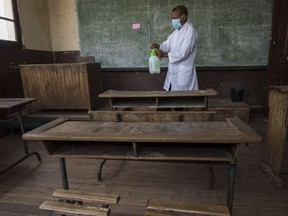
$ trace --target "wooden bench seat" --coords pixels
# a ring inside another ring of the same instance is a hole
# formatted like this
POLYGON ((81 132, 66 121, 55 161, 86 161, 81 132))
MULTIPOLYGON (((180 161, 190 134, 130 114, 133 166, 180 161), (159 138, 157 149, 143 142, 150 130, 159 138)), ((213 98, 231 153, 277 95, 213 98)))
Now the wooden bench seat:
POLYGON ((146 208, 146 212, 145 216, 170 216, 168 215, 175 216, 230 216, 229 210, 227 206, 223 205, 207 204, 202 204, 187 202, 174 201, 160 200, 149 200, 146 208))
POLYGON ((73 190, 69 190, 57 189, 53 194, 53 198, 59 198, 59 201, 46 201, 41 204, 40 209, 48 211, 50 216, 55 212, 61 213, 65 213, 79 215, 102 216, 108 216, 110 212, 109 205, 112 204, 118 204, 120 197, 119 195, 111 194, 96 193, 92 192, 86 192, 73 190), (91 202, 98 203, 101 205, 100 207, 84 205, 83 202, 91 202))
POLYGON ((64 213, 79 215, 99 216, 108 216, 110 211, 109 209, 105 208, 101 208, 90 206, 78 205, 66 203, 64 203, 56 201, 45 201, 45 202, 41 204, 40 209, 49 211, 50 212, 51 212, 50 216, 53 212, 64 213))
POLYGON ((75 200, 86 201, 102 203, 109 204, 118 204, 120 197, 119 195, 111 194, 96 193, 92 192, 87 192, 72 190, 57 189, 53 194, 53 197, 64 198, 70 200, 75 200))

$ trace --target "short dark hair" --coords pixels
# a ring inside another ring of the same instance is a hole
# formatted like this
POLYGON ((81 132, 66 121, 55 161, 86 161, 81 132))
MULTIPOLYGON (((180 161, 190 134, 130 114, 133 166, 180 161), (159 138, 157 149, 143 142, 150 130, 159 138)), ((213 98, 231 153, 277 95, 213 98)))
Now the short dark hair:
POLYGON ((188 12, 187 8, 183 5, 179 5, 172 9, 172 12, 179 11, 181 15, 186 15, 184 16, 188 17, 188 12))

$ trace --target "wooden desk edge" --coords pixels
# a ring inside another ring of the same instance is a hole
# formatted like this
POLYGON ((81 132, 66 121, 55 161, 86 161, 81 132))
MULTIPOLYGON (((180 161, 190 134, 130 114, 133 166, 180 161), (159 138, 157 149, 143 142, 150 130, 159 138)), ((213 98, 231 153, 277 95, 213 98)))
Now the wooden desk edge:
POLYGON ((211 89, 205 89, 206 92, 209 93, 209 96, 215 96, 219 94, 215 91, 216 90, 209 88, 211 89))
POLYGON ((273 90, 278 91, 284 93, 288 93, 288 86, 268 86, 268 90, 273 90))
POLYGON ((37 98, 0 98, 0 102, 1 100, 6 101, 19 101, 19 104, 12 105, 12 106, 7 105, 5 106, 0 106, 0 109, 12 109, 16 107, 20 107, 31 103, 39 99, 37 98))
POLYGON ((206 96, 216 96, 217 92, 213 89, 207 89, 203 90, 199 90, 183 91, 175 91, 168 93, 170 92, 164 91, 124 91, 112 90, 108 90, 98 95, 99 98, 117 98, 140 97, 138 98, 147 97, 169 97, 173 96, 177 97, 181 97, 206 96), (124 93, 128 93, 124 95, 123 96, 124 93), (142 95, 140 94, 138 93, 142 93, 142 95))
MULTIPOLYGON (((226 120, 228 124, 232 124, 236 130, 240 131, 241 135, 233 136, 234 140, 236 139, 238 143, 254 143, 262 141, 262 137, 255 132, 247 125, 238 118, 228 118, 226 120)), ((60 118, 24 134, 23 137, 24 140, 52 140, 48 133, 45 136, 45 132, 52 128, 56 127, 56 126, 61 124, 68 120, 67 118, 60 118)), ((117 139, 114 137, 109 138, 105 137, 97 137, 97 139, 93 139, 96 137, 80 137, 82 138, 77 137, 77 139, 72 139, 69 137, 63 136, 65 137, 53 137, 52 141, 53 140, 62 140, 69 141, 67 140, 86 141, 113 141, 121 142, 125 141, 130 142, 159 142, 155 138, 147 137, 140 139, 139 138, 135 139, 132 137, 128 139, 124 137, 118 137, 117 139)), ((195 142, 204 143, 202 142, 209 143, 215 143, 213 142, 220 143, 236 143, 236 141, 230 140, 230 136, 225 138, 218 135, 216 141, 214 136, 210 139, 206 139, 208 138, 203 139, 200 137, 195 136, 195 142), (219 139, 223 141, 219 142, 219 139)), ((189 142, 192 142, 188 140, 180 140, 184 143, 189 142)), ((177 142, 178 140, 171 139, 169 142, 177 142)), ((158 139, 162 142, 161 138, 158 139)))
POLYGON ((22 135, 22 138, 25 140, 40 140, 36 138, 41 134, 41 133, 55 127, 55 126, 59 125, 68 120, 70 119, 68 118, 60 118, 56 119, 35 129, 22 135))
POLYGON ((249 137, 253 138, 255 141, 253 142, 260 142, 264 139, 248 125, 242 121, 237 117, 232 117, 234 118, 226 118, 226 122, 227 121, 233 124, 237 129, 238 130, 242 133, 248 136, 249 137))

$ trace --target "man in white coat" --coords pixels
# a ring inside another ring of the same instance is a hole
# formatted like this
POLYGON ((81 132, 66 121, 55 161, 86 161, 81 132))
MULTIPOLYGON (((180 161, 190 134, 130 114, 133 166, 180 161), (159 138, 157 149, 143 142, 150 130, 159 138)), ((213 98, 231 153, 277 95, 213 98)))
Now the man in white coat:
POLYGON ((173 9, 171 13, 172 25, 175 30, 168 37, 166 41, 161 44, 153 43, 150 47, 158 49, 157 52, 159 58, 168 57, 169 61, 168 69, 166 79, 164 85, 164 89, 167 91, 179 91, 194 90, 198 90, 198 83, 195 65, 194 60, 195 60, 198 37, 198 33, 197 32, 190 21, 188 21, 188 11, 186 7, 181 4, 173 9))

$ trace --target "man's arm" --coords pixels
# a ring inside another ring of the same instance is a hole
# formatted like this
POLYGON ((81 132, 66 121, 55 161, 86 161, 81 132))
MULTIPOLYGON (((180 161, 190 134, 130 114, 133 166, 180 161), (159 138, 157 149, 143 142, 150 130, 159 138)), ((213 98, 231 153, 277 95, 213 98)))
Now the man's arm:
POLYGON ((189 32, 184 36, 184 40, 183 42, 177 51, 172 53, 173 52, 169 52, 168 54, 170 64, 171 63, 176 63, 181 61, 186 58, 194 50, 197 43, 198 37, 197 33, 194 31, 190 32, 189 32))

